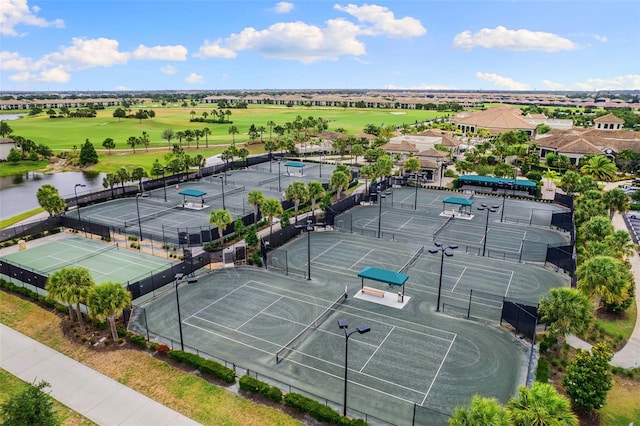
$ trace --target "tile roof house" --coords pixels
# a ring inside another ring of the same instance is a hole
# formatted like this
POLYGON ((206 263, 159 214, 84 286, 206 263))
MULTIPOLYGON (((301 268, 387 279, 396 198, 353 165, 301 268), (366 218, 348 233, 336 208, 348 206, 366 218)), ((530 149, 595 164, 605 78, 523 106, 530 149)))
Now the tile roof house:
POLYGON ((16 148, 16 144, 13 139, 9 138, 0 138, 0 161, 6 161, 11 149, 16 148))
POLYGON ((561 131, 553 130, 535 139, 535 143, 539 146, 541 159, 545 157, 548 152, 568 156, 572 164, 577 164, 584 155, 591 154, 605 155, 614 160, 616 154, 624 150, 630 150, 640 152, 640 132, 621 130, 615 130, 616 126, 610 126, 617 123, 609 118, 599 122, 607 125, 608 130, 603 130, 596 128, 583 129, 577 128, 567 131, 561 131))
POLYGON ((521 130, 526 132, 532 137, 535 133, 536 125, 529 122, 523 117, 520 108, 509 106, 498 106, 483 111, 471 112, 463 112, 451 118, 451 122, 458 127, 458 129, 464 133, 470 132, 472 133, 476 132, 480 129, 485 129, 494 134, 517 130, 521 130))

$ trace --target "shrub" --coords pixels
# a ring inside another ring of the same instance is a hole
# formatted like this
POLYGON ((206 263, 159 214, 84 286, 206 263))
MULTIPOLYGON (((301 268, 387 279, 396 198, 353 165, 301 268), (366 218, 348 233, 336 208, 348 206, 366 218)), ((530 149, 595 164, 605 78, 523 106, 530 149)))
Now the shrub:
POLYGON ((341 415, 334 410, 327 406, 323 405, 316 401, 299 394, 293 393, 288 393, 284 398, 285 405, 298 409, 299 411, 307 413, 317 420, 323 422, 338 424, 341 420, 341 415))
POLYGON ((138 237, 134 235, 129 235, 128 238, 129 241, 138 241, 138 237))
POLYGON ((240 389, 250 392, 257 393, 266 398, 272 401, 277 403, 281 403, 283 398, 282 392, 279 388, 271 386, 266 383, 247 375, 241 377, 239 381, 240 389))
POLYGON ((257 251, 256 250, 253 254, 252 259, 251 259, 256 265, 261 267, 262 265, 262 259, 260 253, 257 251))
POLYGON ((203 248, 206 251, 211 252, 216 250, 220 245, 220 243, 216 241, 217 242, 208 242, 204 243, 203 248))
POLYGON ((147 348, 147 344, 146 340, 144 336, 131 333, 128 333, 127 336, 130 342, 135 345, 145 349, 147 348))
POLYGON ((156 349, 157 349, 158 352, 165 355, 169 353, 170 349, 166 344, 158 344, 156 349))
POLYGON ((549 367, 548 362, 544 359, 539 359, 538 362, 536 372, 536 381, 544 383, 548 383, 549 377, 549 367))
POLYGON ((218 378, 227 383, 235 383, 235 373, 232 369, 228 368, 217 362, 203 358, 195 354, 177 350, 168 352, 169 357, 177 361, 182 362, 194 368, 198 369, 201 373, 210 375, 218 378))

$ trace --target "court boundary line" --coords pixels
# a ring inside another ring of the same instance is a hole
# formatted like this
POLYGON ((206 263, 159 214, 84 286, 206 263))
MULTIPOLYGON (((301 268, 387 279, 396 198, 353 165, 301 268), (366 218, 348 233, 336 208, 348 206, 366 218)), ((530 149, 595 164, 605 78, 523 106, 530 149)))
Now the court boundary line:
POLYGON ((423 406, 423 405, 426 401, 432 388, 435 383, 436 380, 439 375, 442 368, 448 356, 457 336, 457 334, 451 341, 451 343, 447 351, 444 356, 440 365, 437 370, 433 380, 429 387, 421 404, 419 405, 423 406))
POLYGON ((364 370, 371 360, 377 353, 381 347, 386 341, 394 330, 395 330, 395 326, 393 326, 389 331, 387 334, 377 347, 376 349, 367 360, 359 371, 361 374, 363 369, 364 370))

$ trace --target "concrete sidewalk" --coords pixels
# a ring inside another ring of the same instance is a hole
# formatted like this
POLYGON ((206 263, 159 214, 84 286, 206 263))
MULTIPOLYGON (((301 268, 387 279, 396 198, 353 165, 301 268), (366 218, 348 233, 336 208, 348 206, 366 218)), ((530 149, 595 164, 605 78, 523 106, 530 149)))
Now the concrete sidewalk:
POLYGON ((0 367, 23 380, 31 383, 42 380, 47 381, 51 386, 45 390, 55 399, 96 423, 100 425, 129 425, 133 426, 154 425, 197 425, 200 424, 176 412, 92 369, 0 323, 0 367))

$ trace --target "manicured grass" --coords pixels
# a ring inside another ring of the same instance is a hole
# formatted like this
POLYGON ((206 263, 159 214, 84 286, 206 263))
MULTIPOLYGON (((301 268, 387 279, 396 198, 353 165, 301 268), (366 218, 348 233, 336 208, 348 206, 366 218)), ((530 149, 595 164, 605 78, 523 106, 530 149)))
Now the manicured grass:
POLYGON ((629 339, 635 327, 637 316, 637 311, 636 302, 634 301, 630 307, 625 312, 624 317, 621 318, 614 321, 596 319, 596 324, 603 329, 606 334, 614 338, 616 336, 620 336, 625 340, 629 339))
POLYGON ((40 170, 45 168, 48 166, 49 162, 45 160, 39 161, 20 161, 16 163, 4 162, 0 163, 0 177, 11 176, 26 173, 32 171, 40 170))
POLYGON ((608 394, 605 406, 599 410, 601 425, 612 426, 628 426, 631 424, 640 424, 640 380, 635 380, 614 376, 614 385, 608 394))
MULTIPOLYGON (((151 147, 168 147, 167 142, 160 137, 164 129, 172 129, 176 132, 188 129, 198 129, 209 128, 212 133, 208 138, 210 144, 228 144, 232 142, 232 136, 228 133, 230 124, 198 123, 190 123, 190 111, 196 111, 196 117, 201 117, 203 112, 211 112, 216 106, 200 105, 194 108, 165 108, 148 105, 141 108, 152 109, 157 113, 152 120, 120 119, 112 118, 114 108, 99 110, 96 118, 73 118, 51 119, 44 113, 37 116, 24 117, 9 123, 15 134, 47 145, 55 152, 72 149, 74 145, 79 148, 88 138, 96 149, 103 149, 102 142, 109 137, 115 140, 117 150, 127 149, 126 140, 131 136, 140 136, 144 130, 150 135, 151 147)), ((304 107, 287 108, 280 106, 251 106, 246 109, 232 109, 231 122, 241 132, 235 136, 236 143, 243 143, 249 140, 247 132, 251 124, 265 127, 264 139, 269 139, 269 129, 266 123, 271 120, 280 125, 296 120, 296 116, 322 118, 329 121, 329 130, 343 128, 350 134, 360 133, 367 124, 382 125, 392 125, 412 124, 416 122, 453 114, 434 111, 379 109, 369 109, 321 107, 312 108, 304 107)), ((199 146, 205 146, 205 138, 201 138, 199 146)), ((190 144, 195 147, 195 141, 190 144)))
POLYGON ((35 209, 27 211, 15 216, 4 220, 0 220, 0 229, 8 227, 37 214, 44 211, 41 207, 35 209))
MULTIPOLYGON (((0 393, 0 405, 4 404, 10 398, 25 390, 28 385, 27 383, 9 373, 4 370, 0 369, 0 389, 3 389, 0 393)), ((56 417, 60 420, 60 424, 64 426, 81 425, 92 425, 96 424, 62 404, 54 400, 54 412, 56 417)), ((42 390, 47 393, 52 389, 46 388, 42 390)), ((0 420, 3 420, 1 416, 0 415, 0 420)))
POLYGON ((57 350, 163 404, 205 425, 299 425, 300 423, 277 409, 255 403, 237 396, 223 388, 215 386, 196 376, 170 367, 167 363, 138 350, 92 351, 85 346, 73 343, 66 339, 61 331, 60 319, 57 315, 21 298, 2 292, 0 299, 0 322, 57 350))

